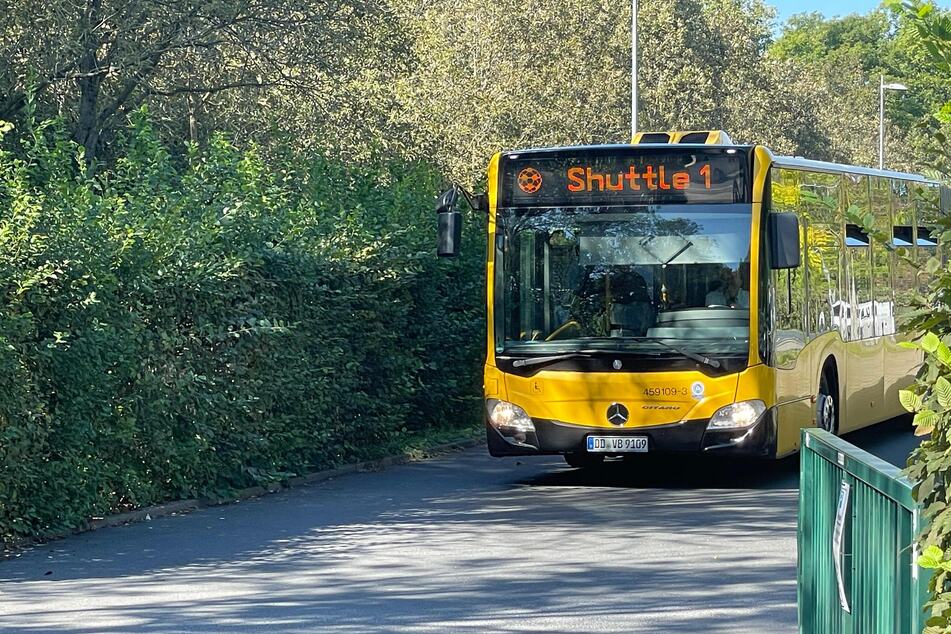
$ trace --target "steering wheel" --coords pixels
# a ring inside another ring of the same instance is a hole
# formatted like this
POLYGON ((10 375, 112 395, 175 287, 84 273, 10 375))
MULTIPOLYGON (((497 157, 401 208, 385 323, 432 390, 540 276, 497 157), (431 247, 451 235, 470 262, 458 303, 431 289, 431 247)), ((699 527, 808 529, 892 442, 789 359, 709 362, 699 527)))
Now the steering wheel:
POLYGON ((580 324, 574 320, 570 320, 560 326, 548 336, 545 339, 545 341, 550 341, 557 338, 559 335, 573 327, 580 328, 580 324))

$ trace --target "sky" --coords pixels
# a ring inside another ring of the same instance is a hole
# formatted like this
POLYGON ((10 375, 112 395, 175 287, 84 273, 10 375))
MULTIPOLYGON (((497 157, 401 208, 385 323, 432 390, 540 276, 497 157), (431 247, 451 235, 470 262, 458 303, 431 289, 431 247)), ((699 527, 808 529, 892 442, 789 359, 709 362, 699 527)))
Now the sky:
MULTIPOLYGON (((818 11, 827 17, 842 16, 852 13, 865 13, 880 6, 880 0, 767 0, 768 3, 774 5, 779 11, 778 20, 783 23, 788 17, 797 13, 818 11)), ((937 0, 936 5, 943 8, 951 8, 951 0, 937 0)))

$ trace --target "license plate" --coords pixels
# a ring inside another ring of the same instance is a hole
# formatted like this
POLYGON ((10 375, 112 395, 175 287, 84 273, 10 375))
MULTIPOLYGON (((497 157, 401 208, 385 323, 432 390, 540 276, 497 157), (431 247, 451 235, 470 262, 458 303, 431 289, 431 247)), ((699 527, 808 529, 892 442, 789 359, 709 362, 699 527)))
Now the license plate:
POLYGON ((648 452, 648 438, 645 436, 587 436, 587 451, 593 453, 635 453, 648 452))

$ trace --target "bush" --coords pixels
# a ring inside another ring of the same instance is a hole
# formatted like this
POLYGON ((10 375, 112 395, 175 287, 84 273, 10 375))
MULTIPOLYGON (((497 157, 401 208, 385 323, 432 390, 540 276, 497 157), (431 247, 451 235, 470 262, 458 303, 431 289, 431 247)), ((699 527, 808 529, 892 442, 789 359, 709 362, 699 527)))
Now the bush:
MULTIPOLYGON (((900 392, 902 406, 915 413, 916 433, 928 436, 910 456, 906 473, 916 484, 913 491, 916 501, 923 506, 924 526, 918 537, 919 565, 935 571, 929 583, 929 596, 924 608, 930 615, 926 622, 925 634, 934 634, 951 632, 951 540, 951 347, 951 265, 944 259, 931 258, 924 268, 933 276, 926 296, 919 298, 919 307, 904 326, 904 331, 921 335, 917 343, 905 343, 924 351, 924 362, 912 389, 900 392)), ((886 0, 885 5, 913 25, 926 55, 922 61, 940 76, 951 79, 951 15, 936 10, 934 3, 918 0, 886 0)), ((949 162, 947 139, 939 132, 934 134, 935 158, 927 168, 947 178, 949 162)), ((943 217, 935 223, 941 248, 946 257, 951 240, 951 218, 943 217)), ((942 110, 951 110, 949 101, 942 110)))
POLYGON ((433 255, 435 224, 433 200, 443 181, 436 169, 422 164, 343 165, 320 155, 263 157, 253 148, 241 152, 221 136, 176 160, 157 140, 144 113, 134 116, 115 165, 90 177, 78 149, 55 122, 42 123, 15 138, 8 132, 0 157, 0 202, 7 210, 0 226, 0 539, 77 527, 88 517, 176 498, 209 495, 393 451, 407 434, 470 421, 478 399, 483 348, 483 249, 478 226, 470 228, 465 258, 438 262, 433 255))

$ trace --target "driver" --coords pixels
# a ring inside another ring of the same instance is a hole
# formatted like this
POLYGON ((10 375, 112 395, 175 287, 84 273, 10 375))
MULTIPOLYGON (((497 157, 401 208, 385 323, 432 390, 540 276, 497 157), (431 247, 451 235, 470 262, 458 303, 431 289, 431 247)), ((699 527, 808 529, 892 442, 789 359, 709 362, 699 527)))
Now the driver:
POLYGON ((749 292, 741 287, 739 281, 737 273, 728 267, 722 267, 719 272, 719 286, 707 293, 705 301, 705 306, 725 306, 733 308, 749 308, 749 292))

